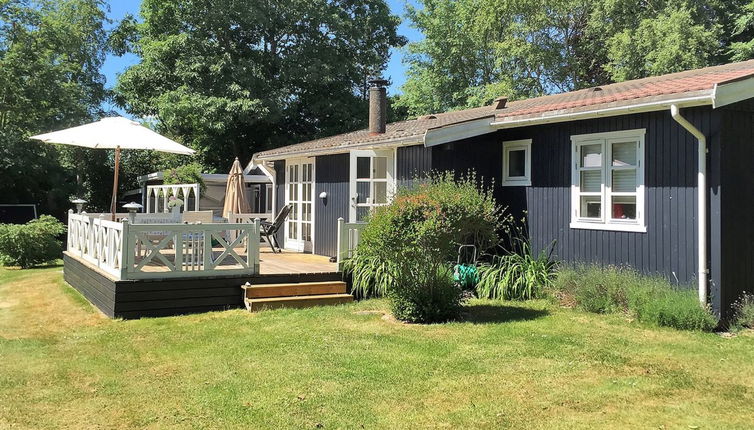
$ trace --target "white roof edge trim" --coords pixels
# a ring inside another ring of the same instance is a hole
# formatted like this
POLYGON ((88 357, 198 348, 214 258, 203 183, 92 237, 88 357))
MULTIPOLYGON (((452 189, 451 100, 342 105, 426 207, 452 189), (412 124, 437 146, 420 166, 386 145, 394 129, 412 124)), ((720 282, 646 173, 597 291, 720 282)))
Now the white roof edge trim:
POLYGON ((494 132, 495 128, 490 125, 495 116, 491 115, 487 117, 455 124, 452 124, 427 130, 424 134, 423 138, 425 147, 435 146, 484 134, 494 132))
MULTIPOLYGON (((264 174, 270 181, 270 182, 274 184, 275 182, 275 177, 273 173, 268 166, 264 163, 260 163, 255 166, 255 167, 259 167, 260 169, 264 174)), ((253 163, 253 158, 252 161, 253 163)))
POLYGON ((496 129, 513 128, 541 124, 553 123, 621 115, 669 109, 671 105, 675 104, 681 107, 688 107, 710 105, 713 103, 713 95, 711 91, 709 95, 705 95, 669 100, 665 100, 618 107, 599 109, 588 111, 567 113, 563 114, 543 115, 539 117, 507 121, 493 121, 490 125, 496 129))
POLYGON ((252 162, 259 160, 283 160, 293 158, 297 158, 309 156, 326 155, 344 153, 348 153, 352 150, 357 149, 369 149, 373 147, 378 147, 384 149, 395 147, 417 145, 422 144, 422 136, 409 136, 411 137, 398 138, 389 140, 342 146, 309 150, 292 151, 287 153, 275 154, 267 156, 258 156, 256 153, 252 158, 252 162))
POLYGON ((754 98, 754 76, 737 80, 727 83, 715 84, 712 97, 713 103, 713 108, 718 108, 748 99, 754 98))

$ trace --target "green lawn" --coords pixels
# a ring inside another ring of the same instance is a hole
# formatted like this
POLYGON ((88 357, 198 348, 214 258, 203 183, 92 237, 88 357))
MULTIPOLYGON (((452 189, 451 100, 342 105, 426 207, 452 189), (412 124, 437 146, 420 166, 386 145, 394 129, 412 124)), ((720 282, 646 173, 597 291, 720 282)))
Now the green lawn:
POLYGON ((381 316, 387 303, 375 299, 341 307, 249 313, 239 310, 179 317, 125 321, 104 319, 61 280, 60 266, 30 271, 0 270, 0 428, 528 428, 751 428, 754 424, 754 336, 747 333, 733 338, 646 327, 620 316, 590 315, 541 301, 522 303, 470 302, 465 322, 426 326, 402 325, 381 316))

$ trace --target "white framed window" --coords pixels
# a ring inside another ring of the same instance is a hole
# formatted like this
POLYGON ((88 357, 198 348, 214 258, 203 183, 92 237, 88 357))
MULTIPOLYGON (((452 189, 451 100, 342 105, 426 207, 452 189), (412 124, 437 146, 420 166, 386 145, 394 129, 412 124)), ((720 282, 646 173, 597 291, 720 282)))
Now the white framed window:
POLYGON ((362 222, 374 207, 385 205, 390 201, 395 187, 394 172, 395 150, 355 150, 350 152, 350 181, 351 207, 349 213, 350 222, 362 222))
POLYGON ((531 138, 525 140, 507 141, 503 142, 503 177, 502 186, 531 186, 531 138))
POLYGON ((638 129, 613 132, 571 136, 572 145, 571 228, 642 232, 646 232, 645 210, 644 163, 644 146, 645 129, 638 129))

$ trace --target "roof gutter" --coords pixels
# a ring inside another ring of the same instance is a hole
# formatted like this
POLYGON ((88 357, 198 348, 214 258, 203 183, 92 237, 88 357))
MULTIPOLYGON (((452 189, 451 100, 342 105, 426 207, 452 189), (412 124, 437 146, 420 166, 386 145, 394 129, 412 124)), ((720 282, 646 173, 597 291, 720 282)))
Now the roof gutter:
POLYGON ((535 125, 570 121, 645 112, 664 110, 670 108, 670 106, 675 105, 682 107, 689 107, 707 105, 712 104, 714 100, 714 93, 698 96, 676 99, 649 102, 625 106, 621 106, 578 112, 573 112, 549 115, 544 114, 538 117, 514 120, 499 120, 493 121, 490 125, 497 129, 514 128, 535 125))
POLYGON ((672 118, 698 140, 698 154, 697 179, 698 205, 697 209, 698 229, 698 290, 699 300, 702 305, 707 305, 708 289, 707 246, 707 228, 706 211, 707 207, 706 172, 706 164, 707 142, 705 135, 681 115, 678 105, 673 104, 670 109, 672 118))

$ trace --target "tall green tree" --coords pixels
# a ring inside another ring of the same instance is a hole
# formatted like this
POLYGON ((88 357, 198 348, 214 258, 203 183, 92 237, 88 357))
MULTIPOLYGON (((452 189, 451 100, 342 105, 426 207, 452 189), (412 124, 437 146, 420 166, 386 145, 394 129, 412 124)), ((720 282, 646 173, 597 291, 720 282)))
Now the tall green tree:
POLYGON ((104 60, 106 41, 104 3, 98 0, 0 0, 0 187, 3 191, 2 203, 37 203, 42 211, 60 216, 69 205, 68 200, 76 191, 76 171, 81 183, 96 183, 98 172, 106 169, 106 159, 100 158, 94 160, 84 169, 82 163, 90 154, 80 151, 66 150, 27 140, 31 134, 77 125, 101 115, 101 104, 107 96, 100 68, 104 60))
POLYGON ((247 160, 252 153, 263 149, 354 129, 363 125, 366 119, 366 81, 371 74, 378 74, 386 67, 390 48, 403 45, 406 41, 395 33, 400 18, 392 15, 384 0, 258 0, 243 2, 231 0, 144 0, 141 10, 143 22, 127 21, 117 39, 141 57, 141 62, 120 75, 116 90, 120 101, 132 114, 155 117, 161 131, 196 149, 205 166, 225 171, 235 155, 247 160))
POLYGON ((656 75, 750 58, 754 52, 754 6, 743 7, 751 0, 420 0, 420 6, 407 8, 407 17, 426 37, 422 40, 408 45, 405 60, 408 65, 408 75, 399 104, 414 115, 482 105, 503 94, 513 99, 566 91, 630 79, 656 75))

